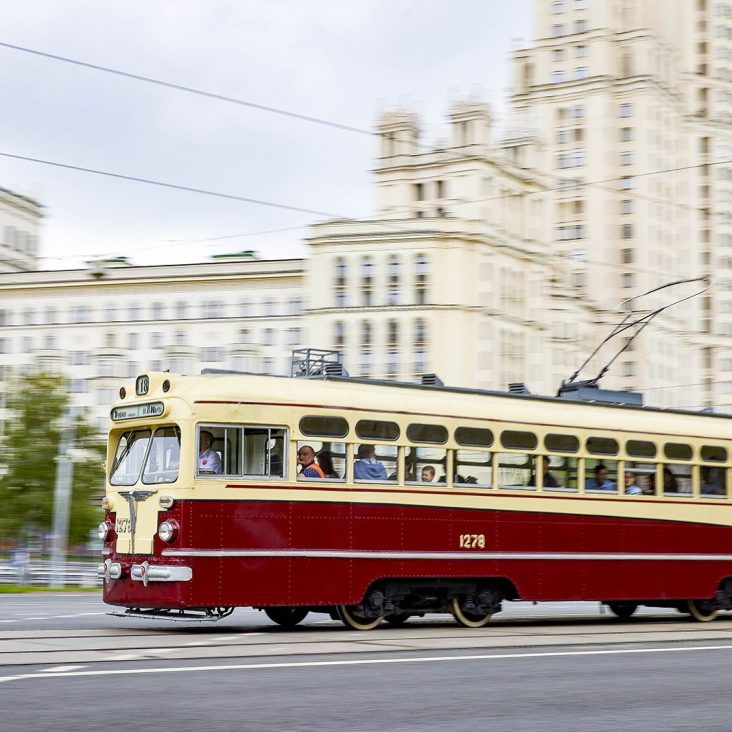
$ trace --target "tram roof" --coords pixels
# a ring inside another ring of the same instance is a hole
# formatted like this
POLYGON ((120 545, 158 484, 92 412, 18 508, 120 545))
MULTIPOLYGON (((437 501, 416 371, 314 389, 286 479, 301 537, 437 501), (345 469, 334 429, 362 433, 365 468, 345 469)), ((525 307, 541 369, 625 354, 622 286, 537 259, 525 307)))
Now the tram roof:
POLYGON ((583 429, 678 434, 729 439, 729 415, 653 407, 570 400, 558 397, 511 393, 462 387, 432 386, 412 383, 337 376, 303 378, 226 372, 210 372, 195 376, 160 375, 173 383, 168 396, 177 395, 191 402, 257 402, 301 407, 345 409, 349 411, 381 412, 404 416, 412 414, 417 418, 458 418, 530 423, 539 426, 563 426, 583 429), (667 421, 670 415, 680 418, 674 425, 667 421))

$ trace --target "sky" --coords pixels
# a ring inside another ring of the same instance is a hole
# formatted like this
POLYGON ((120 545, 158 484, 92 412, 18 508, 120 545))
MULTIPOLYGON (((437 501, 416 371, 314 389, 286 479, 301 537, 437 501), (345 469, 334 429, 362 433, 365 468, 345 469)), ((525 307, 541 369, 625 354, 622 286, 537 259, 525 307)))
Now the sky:
MULTIPOLYGON (((202 261, 215 254, 254 250, 264 259, 306 255, 307 226, 332 217, 369 217, 373 212, 374 192, 370 174, 379 141, 370 135, 338 129, 133 80, 0 46, 0 152, 273 202, 322 213, 305 213, 163 188, 0 156, 0 186, 37 199, 44 208, 41 242, 42 268, 73 268, 99 257, 126 256, 138 264, 202 261)), ((511 50, 532 37, 531 0, 358 0, 124 0, 3 0, 0 42, 174 83, 371 131, 382 111, 405 108, 420 114, 425 145, 447 137, 445 116, 452 101, 472 96, 493 105, 498 131, 505 116, 511 50)))

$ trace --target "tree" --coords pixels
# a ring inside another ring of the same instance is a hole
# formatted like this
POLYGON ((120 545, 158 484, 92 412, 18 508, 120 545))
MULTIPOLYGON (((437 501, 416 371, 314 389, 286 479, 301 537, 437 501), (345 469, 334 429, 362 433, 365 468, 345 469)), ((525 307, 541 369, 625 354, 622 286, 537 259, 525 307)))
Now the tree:
MULTIPOLYGON (((2 452, 0 456, 4 471, 0 478, 0 538, 17 542, 39 534, 48 534, 52 529, 56 461, 62 436, 63 418, 70 401, 65 376, 39 371, 30 371, 14 378, 9 385, 7 406, 12 416, 6 421, 2 452)), ((81 415, 73 421, 73 435, 71 455, 73 462, 73 478, 69 533, 69 543, 85 543, 101 514, 97 498, 103 491, 103 474, 99 468, 104 456, 104 443, 81 415)))

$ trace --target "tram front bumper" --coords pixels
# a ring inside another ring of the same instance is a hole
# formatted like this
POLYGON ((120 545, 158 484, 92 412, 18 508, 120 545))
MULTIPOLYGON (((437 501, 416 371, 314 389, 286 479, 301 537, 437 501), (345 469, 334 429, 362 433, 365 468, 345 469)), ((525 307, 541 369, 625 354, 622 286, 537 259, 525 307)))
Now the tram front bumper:
POLYGON ((192 568, 185 566, 177 566, 151 565, 146 561, 141 564, 133 564, 130 569, 130 578, 134 581, 142 582, 145 587, 150 582, 183 582, 192 580, 192 568))

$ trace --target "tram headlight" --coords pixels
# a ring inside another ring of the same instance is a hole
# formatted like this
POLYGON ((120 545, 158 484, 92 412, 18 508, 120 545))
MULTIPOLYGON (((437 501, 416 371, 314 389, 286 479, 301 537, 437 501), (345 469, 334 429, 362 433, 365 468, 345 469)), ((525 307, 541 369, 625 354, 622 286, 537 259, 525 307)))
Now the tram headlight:
POLYGON ((110 524, 105 521, 100 523, 97 530, 97 534, 100 541, 105 541, 108 537, 110 533, 111 529, 110 524))
POLYGON ((171 542, 176 537, 178 529, 178 524, 173 520, 166 520, 160 524, 158 531, 158 535, 161 540, 165 542, 171 542))

